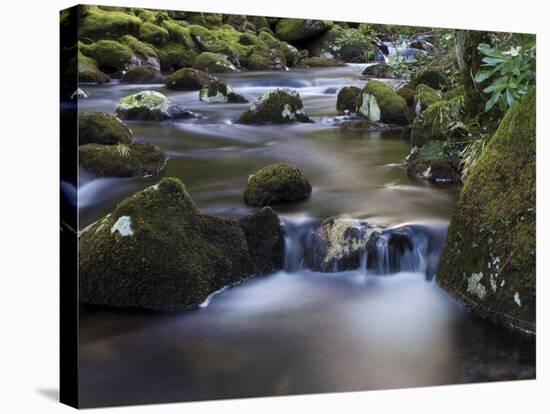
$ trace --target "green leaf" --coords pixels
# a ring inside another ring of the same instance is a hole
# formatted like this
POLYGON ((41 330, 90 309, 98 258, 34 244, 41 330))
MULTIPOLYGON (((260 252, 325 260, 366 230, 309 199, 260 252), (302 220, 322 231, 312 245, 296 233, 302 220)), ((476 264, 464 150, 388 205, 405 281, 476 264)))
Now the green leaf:
POLYGON ((482 71, 478 71, 475 76, 473 80, 477 83, 481 83, 486 80, 490 78, 495 72, 495 70, 486 70, 482 71))
POLYGON ((501 97, 502 96, 500 92, 496 92, 498 93, 493 94, 490 99, 486 102, 485 108, 485 112, 487 112, 491 109, 493 108, 493 107, 498 101, 501 97))

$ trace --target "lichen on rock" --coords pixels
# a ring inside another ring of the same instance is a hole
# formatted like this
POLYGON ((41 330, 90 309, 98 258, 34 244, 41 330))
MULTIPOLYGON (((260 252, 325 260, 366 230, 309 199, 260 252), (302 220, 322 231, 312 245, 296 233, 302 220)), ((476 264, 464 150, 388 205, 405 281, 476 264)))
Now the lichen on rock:
POLYGON ((234 92, 230 84, 226 82, 216 80, 212 80, 205 86, 200 90, 199 95, 199 99, 204 102, 209 103, 245 103, 249 101, 245 97, 234 92))
POLYGON ((272 123, 277 124, 297 122, 312 122, 310 118, 306 115, 302 101, 299 93, 295 90, 287 88, 278 88, 266 93, 252 104, 251 108, 241 114, 238 122, 245 124, 265 124, 272 123))
POLYGON ((191 118, 198 117, 192 112, 182 108, 172 102, 162 94, 156 91, 148 90, 129 95, 120 99, 115 108, 115 112, 121 119, 138 120, 152 120, 159 121, 168 119, 191 118))
POLYGON ((363 107, 363 99, 372 96, 374 97, 380 110, 380 122, 402 125, 406 125, 408 123, 407 114, 407 105, 404 99, 396 93, 392 87, 382 82, 374 80, 370 80, 364 87, 357 103, 358 108, 363 107))

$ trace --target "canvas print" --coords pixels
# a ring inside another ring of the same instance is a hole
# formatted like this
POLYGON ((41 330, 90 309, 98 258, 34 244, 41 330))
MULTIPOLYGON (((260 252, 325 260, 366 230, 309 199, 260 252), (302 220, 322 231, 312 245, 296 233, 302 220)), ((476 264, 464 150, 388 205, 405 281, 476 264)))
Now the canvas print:
POLYGON ((536 37, 528 34, 333 21, 86 5, 61 11, 62 401, 85 407, 387 389, 511 380, 535 379, 536 289, 536 37))

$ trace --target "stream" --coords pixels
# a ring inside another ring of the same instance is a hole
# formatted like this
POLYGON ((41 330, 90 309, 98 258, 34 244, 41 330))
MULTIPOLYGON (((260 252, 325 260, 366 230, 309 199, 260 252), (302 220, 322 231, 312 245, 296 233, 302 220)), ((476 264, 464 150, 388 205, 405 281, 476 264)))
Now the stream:
MULTIPOLYGON (((128 85, 116 83, 84 87, 90 98, 79 100, 79 110, 96 110, 112 113, 119 98, 144 89, 159 90, 175 103, 202 115, 202 119, 156 122, 127 121, 136 142, 147 141, 159 146, 170 156, 164 175, 179 177, 203 212, 237 219, 256 210, 243 204, 242 192, 249 175, 260 168, 279 161, 299 166, 313 186, 313 194, 306 201, 273 207, 281 217, 286 232, 285 267, 281 272, 254 278, 211 296, 199 309, 182 312, 158 312, 81 306, 79 364, 81 405, 95 406, 412 387, 497 380, 525 379, 535 377, 535 338, 501 329, 472 315, 437 286, 433 276, 448 223, 459 194, 459 188, 410 179, 400 164, 409 152, 410 144, 396 133, 362 133, 333 126, 337 92, 346 85, 364 86, 360 77, 364 64, 324 69, 295 69, 288 72, 246 72, 216 75, 251 101, 276 87, 289 87, 299 91, 312 124, 261 126, 238 125, 232 122, 251 104, 205 104, 198 100, 198 92, 169 91, 161 85, 128 85), (390 229, 407 227, 413 234, 414 254, 401 260, 399 265, 329 273, 312 272, 302 264, 311 228, 323 218, 345 214, 390 229)), ((93 178, 81 170, 79 181, 79 225, 81 229, 109 212, 126 197, 157 182, 159 177, 135 178, 93 178)))

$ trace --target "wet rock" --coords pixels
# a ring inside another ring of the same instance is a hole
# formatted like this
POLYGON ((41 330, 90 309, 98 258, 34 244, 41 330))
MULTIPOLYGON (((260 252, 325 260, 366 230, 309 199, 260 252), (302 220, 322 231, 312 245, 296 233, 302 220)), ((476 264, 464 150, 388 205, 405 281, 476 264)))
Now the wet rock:
POLYGON ((134 37, 130 35, 125 35, 120 38, 119 42, 129 47, 133 52, 137 59, 140 66, 150 66, 160 72, 161 66, 158 53, 156 49, 152 46, 141 41, 134 37))
POLYGON ((363 76, 375 78, 391 78, 393 77, 390 72, 389 66, 385 63, 376 63, 367 65, 362 73, 363 76))
POLYGON ((206 72, 200 70, 189 68, 182 68, 167 77, 165 84, 168 89, 181 90, 199 90, 207 84, 207 83, 214 78, 206 72))
POLYGON ((417 86, 412 83, 407 83, 396 91, 399 96, 400 96, 405 100, 408 107, 414 107, 414 101, 416 94, 416 87, 417 86))
POLYGON ((132 132, 120 119, 103 112, 86 111, 78 113, 79 141, 79 145, 89 144, 92 143, 109 145, 124 144, 130 144, 134 138, 132 132))
POLYGON ((407 173, 414 177, 428 180, 440 183, 456 183, 460 182, 460 177, 459 162, 460 158, 459 153, 444 141, 434 140, 429 142, 421 148, 413 147, 411 153, 407 156, 406 165, 407 173))
POLYGON ((252 70, 287 70, 286 63, 286 57, 288 52, 288 48, 286 43, 280 41, 267 32, 262 32, 258 35, 256 44, 252 47, 251 54, 247 60, 247 67, 252 70))
POLYGON ((196 51, 178 43, 170 41, 161 47, 157 47, 158 54, 162 71, 170 72, 179 69, 191 67, 194 63, 195 60, 198 55, 196 51))
POLYGON ((318 35, 328 30, 332 27, 332 22, 319 20, 297 19, 283 18, 278 21, 275 30, 277 37, 282 40, 291 43, 299 43, 318 35))
POLYGON ((212 80, 205 86, 200 90, 199 97, 201 101, 209 103, 245 103, 249 101, 246 98, 234 92, 230 84, 226 82, 216 80, 212 80))
POLYGON ((113 40, 100 40, 90 45, 80 45, 83 54, 93 58, 101 71, 109 74, 130 69, 139 65, 139 61, 129 46, 123 44, 113 40))
POLYGON ((310 196, 312 189, 311 185, 302 172, 297 168, 288 164, 282 163, 278 163, 263 168, 250 175, 244 190, 244 200, 246 204, 253 206, 264 206, 295 201, 302 200, 310 196))
POLYGON ((160 93, 155 91, 143 91, 138 93, 130 95, 120 99, 115 107, 115 111, 118 117, 122 119, 135 120, 150 120, 159 121, 168 119, 195 118, 197 115, 172 103, 170 100, 160 93))
POLYGON ((245 235, 249 252, 254 265, 254 274, 264 274, 279 270, 283 267, 284 251, 284 232, 277 214, 269 207, 265 207, 253 214, 242 218, 239 223, 245 235))
POLYGON ((149 143, 141 142, 137 143, 111 145, 93 144, 79 145, 79 166, 97 176, 128 177, 152 175, 158 174, 164 169, 167 159, 166 155, 156 146, 149 143))
POLYGON ((401 125, 405 125, 408 123, 407 116, 407 106, 405 101, 402 97, 398 95, 392 87, 384 83, 375 80, 371 80, 365 85, 358 100, 358 112, 370 119, 372 121, 379 121, 386 123, 401 125))
POLYGON ((155 24, 150 22, 144 22, 140 27, 139 35, 139 39, 147 43, 157 46, 161 46, 168 42, 170 35, 166 29, 155 24))
POLYGON ((162 83, 164 80, 164 78, 160 72, 154 68, 150 66, 138 66, 140 67, 133 68, 125 72, 119 80, 124 83, 141 84, 153 84, 162 83))
POLYGON ((211 73, 234 72, 238 71, 237 67, 226 58, 222 55, 214 53, 208 52, 202 52, 196 59, 193 65, 194 68, 203 71, 211 73))
POLYGON ((90 304, 170 310, 183 309, 200 304, 213 292, 225 286, 242 281, 253 274, 254 269, 243 230, 237 221, 201 213, 179 180, 172 178, 165 178, 158 184, 141 191, 123 201, 109 214, 81 231, 79 241, 79 280, 80 302, 90 304))
POLYGON ((445 77, 441 71, 437 69, 422 69, 414 74, 411 80, 411 82, 415 85, 423 84, 428 86, 433 89, 437 90, 441 90, 445 89, 447 85, 447 81, 445 77))
POLYGON ((238 121, 239 123, 248 124, 266 124, 270 123, 277 124, 297 122, 312 122, 310 118, 306 115, 300 95, 296 90, 285 88, 280 89, 278 88, 265 94, 254 102, 250 109, 242 113, 238 121))
POLYGON ((356 107, 357 101, 361 93, 361 89, 357 87, 353 86, 346 86, 341 89, 338 94, 337 97, 336 109, 339 111, 345 111, 356 112, 356 107))
POLYGON ((533 87, 519 102, 509 110, 485 148, 478 162, 468 175, 450 224, 438 270, 438 284, 459 300, 478 313, 502 325, 515 327, 535 332, 536 328, 536 141, 536 91, 533 87))

